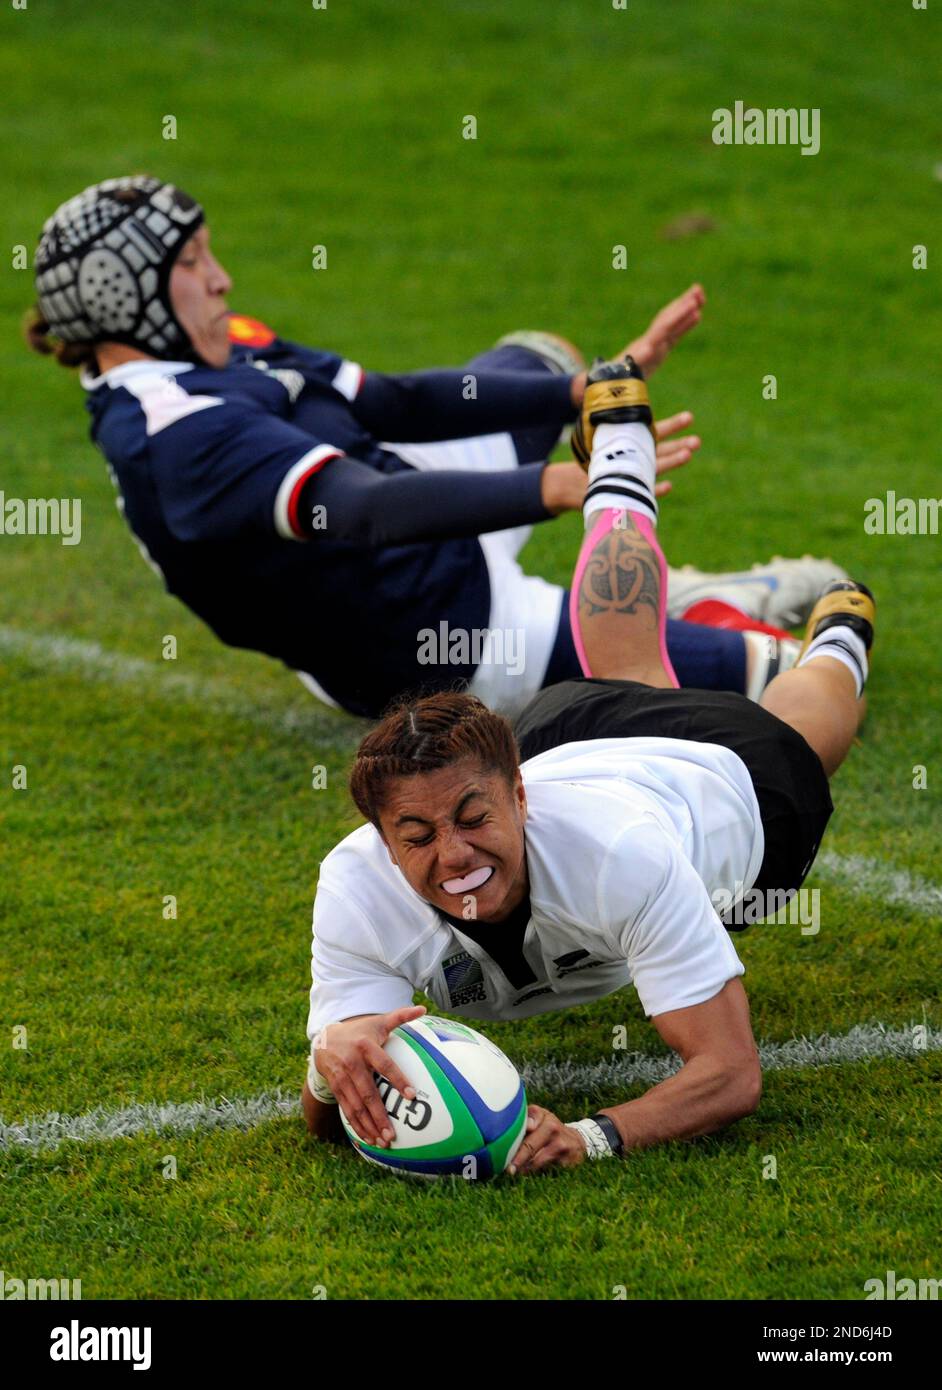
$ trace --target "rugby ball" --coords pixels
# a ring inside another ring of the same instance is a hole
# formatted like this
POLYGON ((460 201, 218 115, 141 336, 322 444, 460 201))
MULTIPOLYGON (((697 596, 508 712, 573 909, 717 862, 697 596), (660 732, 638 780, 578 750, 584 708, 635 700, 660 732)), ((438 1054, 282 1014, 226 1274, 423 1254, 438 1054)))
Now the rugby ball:
POLYGON ((351 1143, 364 1159, 400 1174, 432 1179, 453 1175, 475 1180, 487 1180, 505 1171, 524 1136, 527 1114, 526 1094, 518 1072, 506 1055, 483 1035, 461 1023, 425 1016, 395 1028, 384 1047, 415 1088, 415 1099, 408 1100, 379 1075, 376 1080, 395 1136, 388 1148, 375 1147, 360 1140, 341 1109, 341 1119, 351 1143))

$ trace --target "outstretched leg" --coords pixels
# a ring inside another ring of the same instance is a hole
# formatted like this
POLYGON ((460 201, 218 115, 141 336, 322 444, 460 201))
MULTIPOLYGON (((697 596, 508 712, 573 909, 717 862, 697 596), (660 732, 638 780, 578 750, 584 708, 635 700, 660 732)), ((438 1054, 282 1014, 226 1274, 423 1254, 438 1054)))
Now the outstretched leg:
POLYGON ((657 508, 655 497, 655 437, 647 388, 636 362, 628 358, 595 366, 588 376, 581 418, 574 431, 572 443, 575 455, 588 470, 589 481, 584 508, 586 535, 576 565, 570 597, 571 626, 580 663, 586 675, 637 681, 654 686, 675 687, 679 685, 668 657, 665 639, 667 584, 666 564, 656 536, 657 508))
POLYGON ((826 589, 812 613, 805 642, 795 667, 770 682, 759 703, 800 733, 819 756, 828 776, 833 774, 846 756, 864 715, 866 703, 863 693, 869 667, 869 651, 872 645, 875 608, 871 592, 863 586, 849 580, 835 582, 826 589))
POLYGON ((579 555, 570 600, 573 610, 572 629, 584 674, 617 679, 628 679, 659 687, 678 686, 665 646, 666 564, 651 523, 645 518, 625 510, 609 508, 591 513, 587 522, 587 534, 579 555))

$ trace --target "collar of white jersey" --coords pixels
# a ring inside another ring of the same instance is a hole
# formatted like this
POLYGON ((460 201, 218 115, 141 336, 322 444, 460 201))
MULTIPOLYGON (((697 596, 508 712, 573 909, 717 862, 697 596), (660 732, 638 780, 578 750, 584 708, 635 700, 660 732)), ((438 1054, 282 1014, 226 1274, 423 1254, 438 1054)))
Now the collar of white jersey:
POLYGON ((135 359, 117 365, 98 376, 93 376, 83 367, 80 376, 80 381, 83 388, 89 391, 93 391, 106 384, 112 388, 122 385, 127 379, 156 371, 161 375, 176 375, 194 369, 195 364, 191 362, 166 361, 154 358, 149 358, 145 360, 135 359))

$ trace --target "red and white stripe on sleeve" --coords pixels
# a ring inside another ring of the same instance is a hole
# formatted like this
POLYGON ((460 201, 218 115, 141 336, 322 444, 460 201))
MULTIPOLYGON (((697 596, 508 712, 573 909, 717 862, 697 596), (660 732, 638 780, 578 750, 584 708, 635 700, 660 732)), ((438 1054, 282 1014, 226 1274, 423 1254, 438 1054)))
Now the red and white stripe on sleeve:
POLYGON ((286 473, 278 489, 274 506, 274 521, 277 534, 285 539, 304 540, 309 539, 298 520, 298 505, 301 492, 309 478, 316 473, 331 459, 342 456, 342 451, 330 445, 318 445, 297 461, 286 473))

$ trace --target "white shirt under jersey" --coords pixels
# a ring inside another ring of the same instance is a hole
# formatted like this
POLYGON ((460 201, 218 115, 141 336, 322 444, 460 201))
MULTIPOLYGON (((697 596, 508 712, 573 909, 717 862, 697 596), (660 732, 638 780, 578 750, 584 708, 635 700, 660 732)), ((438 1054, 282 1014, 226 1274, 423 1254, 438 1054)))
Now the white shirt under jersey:
POLYGON ((323 1026, 359 1014, 384 1012, 411 1004, 415 990, 422 990, 444 1012, 479 1020, 506 1020, 582 1004, 633 983, 648 1017, 707 1001, 744 969, 714 907, 714 894, 723 889, 733 904, 754 884, 764 854, 764 832, 748 768, 734 752, 715 744, 660 738, 617 738, 567 743, 522 764, 528 809, 525 831, 531 911, 522 951, 537 981, 515 988, 481 945, 464 935, 410 887, 371 824, 348 835, 323 861, 314 906, 309 1039, 323 1026))

